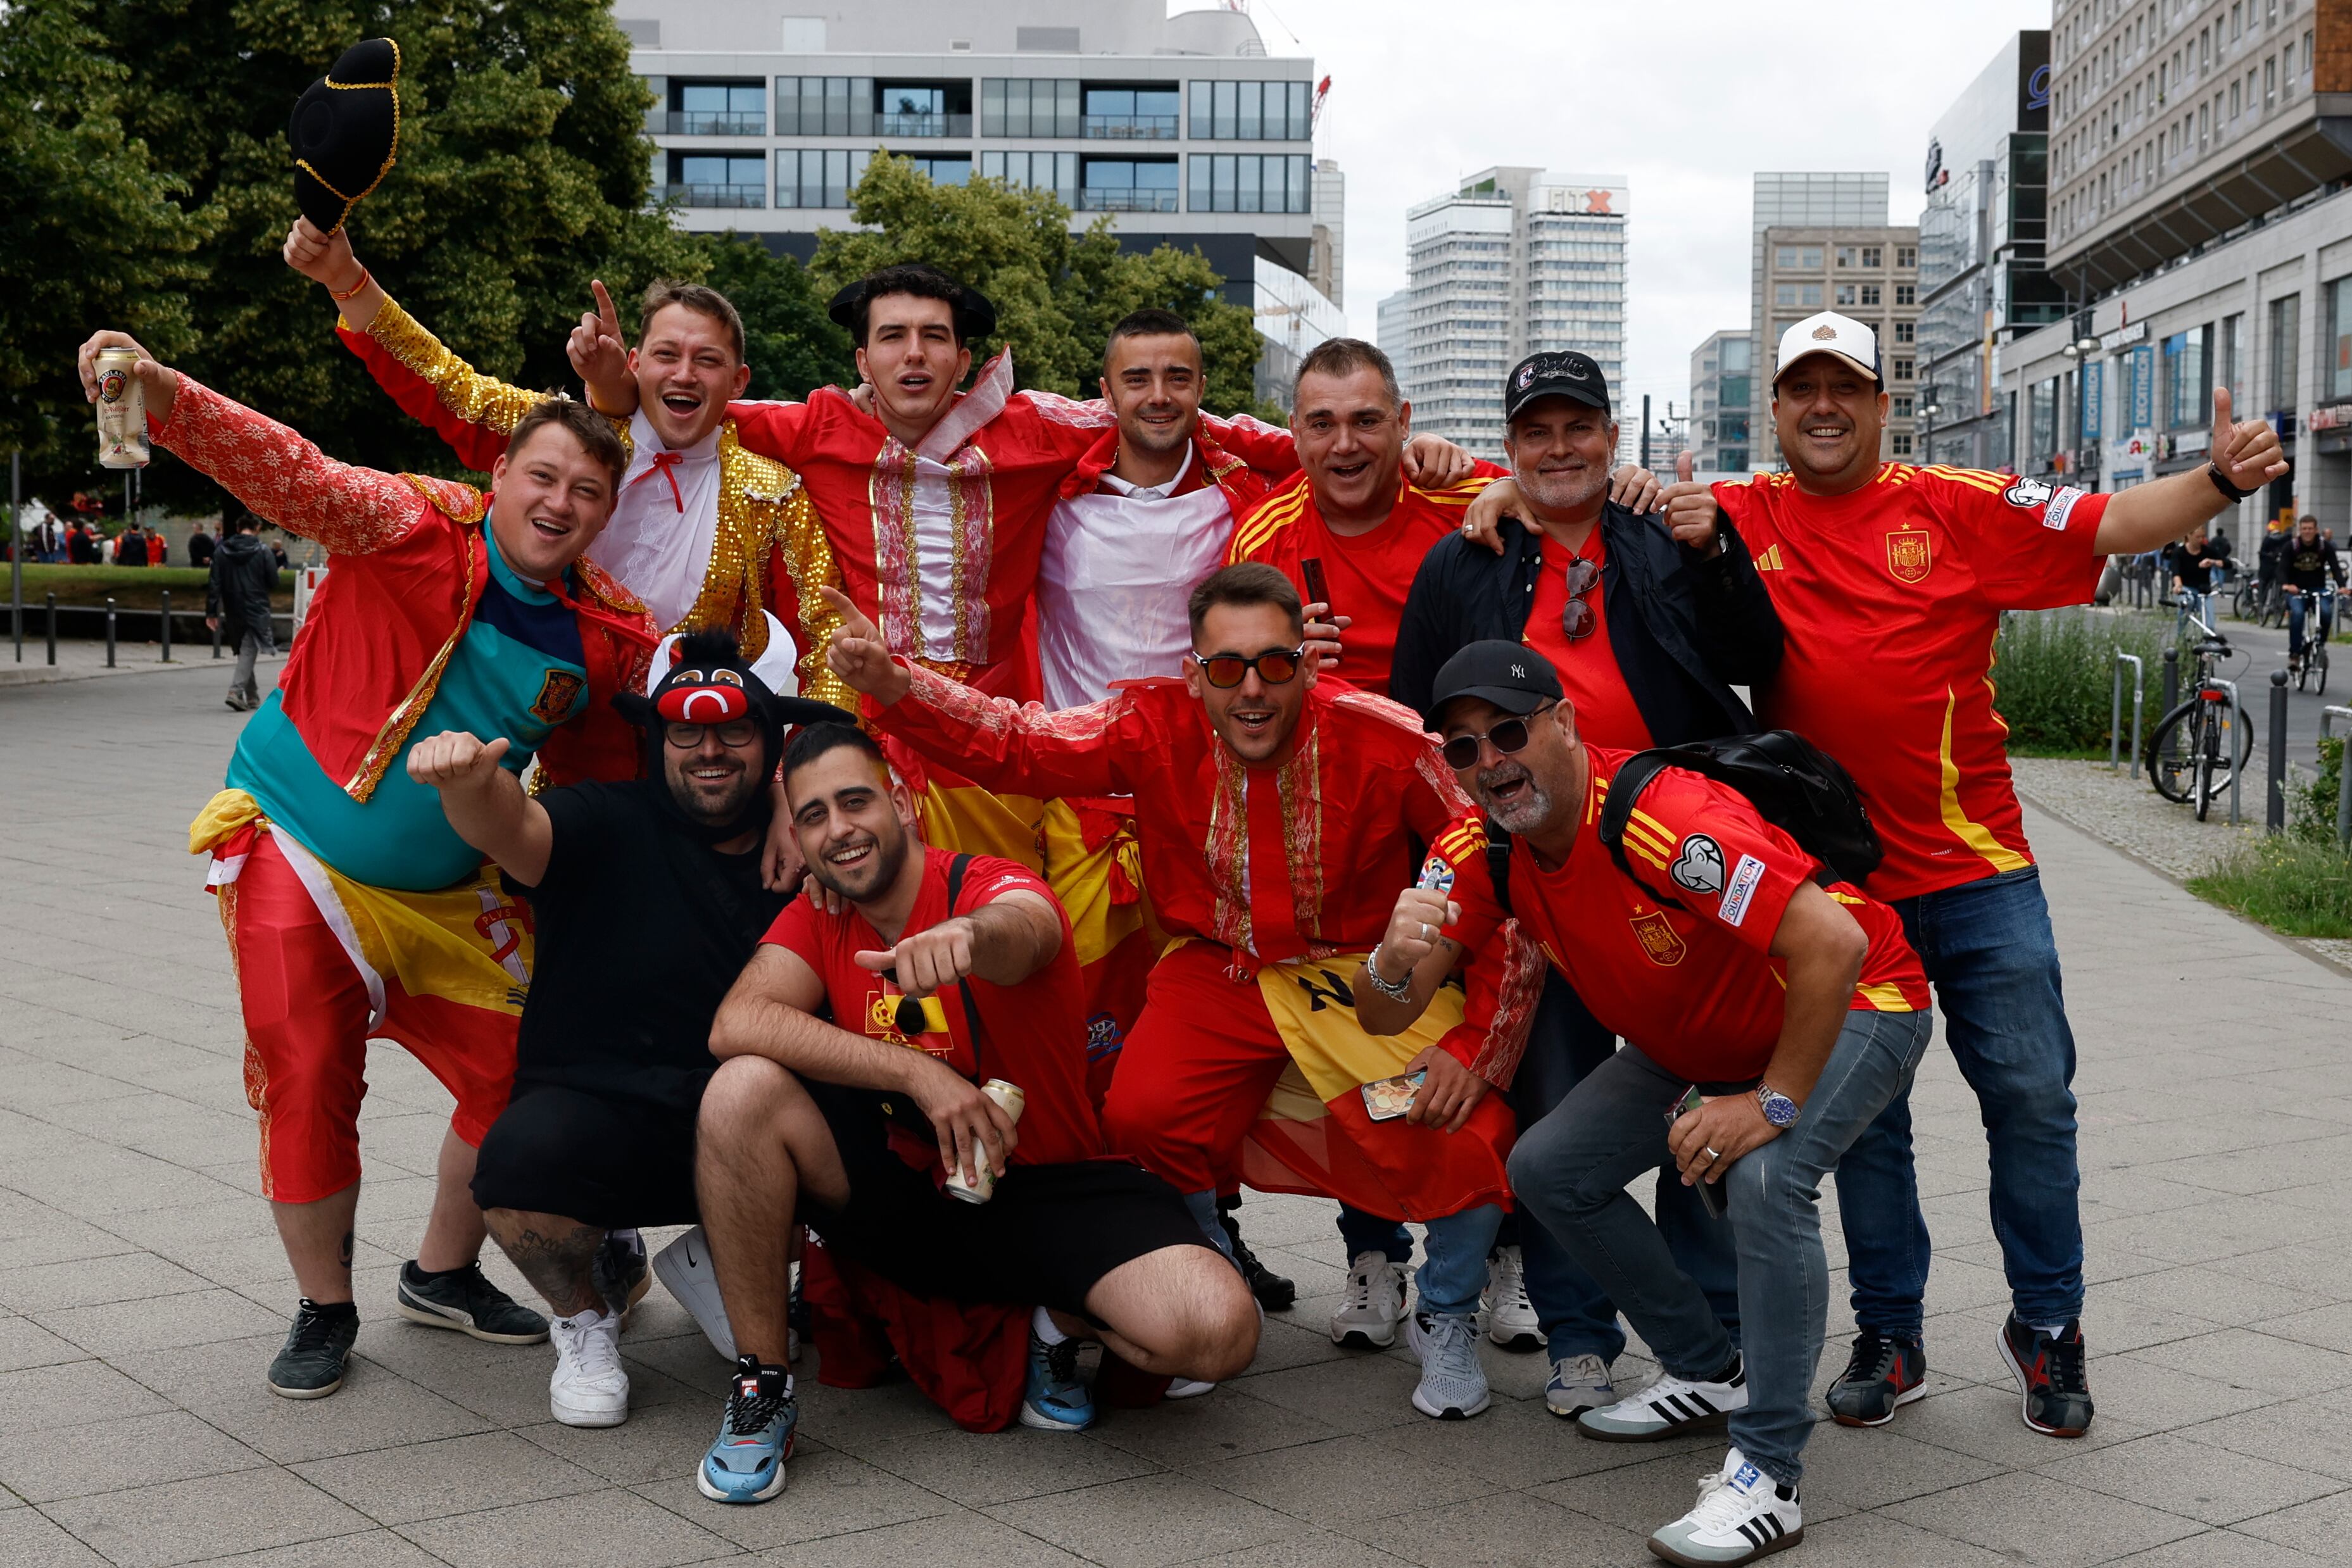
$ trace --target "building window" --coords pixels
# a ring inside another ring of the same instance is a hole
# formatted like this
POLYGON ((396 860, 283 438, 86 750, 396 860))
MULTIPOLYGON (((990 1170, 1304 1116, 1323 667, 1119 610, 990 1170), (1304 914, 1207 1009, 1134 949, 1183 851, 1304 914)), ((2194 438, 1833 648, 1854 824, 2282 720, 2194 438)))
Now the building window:
POLYGON ((1082 84, 1076 79, 1036 78, 984 78, 982 89, 981 134, 989 137, 1035 138, 1077 138, 1082 132, 1082 84))
POLYGON ((874 132, 874 82, 872 78, 808 77, 778 77, 775 85, 776 99, 775 134, 782 135, 873 136, 874 132))
MULTIPOLYGON (((1775 305, 1786 307, 1820 307, 1823 298, 1823 286, 1817 283, 1780 283, 1775 285, 1775 305)), ((1841 286, 1842 290, 1851 286, 1841 286)))
POLYGON ((2058 382, 2055 377, 2033 383, 2028 390, 2029 448, 2026 465, 2034 471, 2046 471, 2053 466, 2053 458, 2057 447, 2058 382))
MULTIPOLYGON (((1310 161, 1302 154, 1190 154, 1190 211, 1199 212, 1289 213, 1303 214, 1311 211, 1310 161)), ((1502 264, 1467 264, 1496 267, 1502 264)))
POLYGON ((2291 413, 2298 407, 2299 295, 2290 295, 2272 301, 2269 307, 2267 357, 2269 367, 2269 413, 2291 413))
POLYGON ((1263 140, 1304 141, 1311 139, 1311 88, 1307 82, 1215 81, 1195 80, 1190 84, 1192 137, 1196 140, 1263 140))
POLYGON ((1916 284, 1899 284, 1895 285, 1895 304, 1899 307, 1916 306, 1917 291, 1916 284))
POLYGON ((971 118, 968 83, 935 84, 883 82, 879 88, 878 135, 890 139, 922 138, 971 135, 971 118))
POLYGON ((943 156, 903 155, 908 157, 916 171, 924 174, 939 185, 961 185, 968 183, 972 171, 972 160, 970 154, 943 156))
POLYGON ((2185 429, 2202 425, 2210 417, 2210 325, 2170 336, 2161 343, 2167 422, 2172 429, 2185 429))
POLYGON ((663 194, 689 207, 759 208, 766 204, 766 161, 764 156, 672 151, 669 156, 669 183, 663 194))
POLYGON ((1915 322, 1905 320, 1895 322, 1893 327, 1893 340, 1899 344, 1911 344, 1915 342, 1916 335, 1915 322))
POLYGON ((1088 87, 1085 89, 1083 134, 1089 138, 1139 140, 1176 140, 1180 133, 1181 90, 1173 83, 1151 87, 1088 87))
POLYGON ((1896 419, 1908 419, 1913 417, 1914 399, 1910 394, 1897 394, 1890 398, 1890 417, 1896 419))
POLYGON ((1823 250, 1816 246, 1776 246, 1776 267, 1781 268, 1817 269, 1822 267, 1823 250))
POLYGON ((1882 304, 1882 286, 1877 284, 1866 284, 1861 286, 1861 305, 1867 307, 1874 307, 1882 304))
POLYGON ((1110 212, 1175 212, 1178 208, 1178 172, 1175 159, 1082 158, 1079 207, 1083 210, 1110 212))
POLYGON ((2352 401, 2352 277, 2343 277, 2326 284, 2327 332, 2324 343, 2322 383, 2319 398, 2331 402, 2352 401))
POLYGON ((1075 152, 989 151, 981 153, 981 174, 1014 187, 1053 191, 1066 206, 1076 208, 1078 155, 1075 152))
POLYGON ((1893 380, 1908 382, 1914 379, 1914 362, 1911 359, 1898 358, 1893 361, 1892 374, 1893 380))
POLYGON ((1905 246, 1895 247, 1895 267, 1901 270, 1915 270, 1917 266, 1917 250, 1916 246, 1905 246))
POLYGON ((864 149, 780 149, 777 153, 776 205, 781 208, 846 208, 850 204, 848 194, 862 176, 871 154, 864 149))
POLYGON ((765 134, 763 106, 765 89, 763 82, 693 81, 670 78, 667 93, 667 109, 660 130, 673 135, 760 136, 765 134))

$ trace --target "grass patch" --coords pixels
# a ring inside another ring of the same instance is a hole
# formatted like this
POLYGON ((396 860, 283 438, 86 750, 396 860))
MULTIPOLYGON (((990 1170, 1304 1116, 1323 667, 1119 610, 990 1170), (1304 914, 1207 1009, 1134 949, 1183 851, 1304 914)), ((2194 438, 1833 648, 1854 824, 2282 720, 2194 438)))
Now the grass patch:
MULTIPOLYGON (((38 607, 47 593, 55 593, 60 606, 102 607, 107 597, 113 596, 120 610, 160 610, 160 593, 167 589, 173 593, 174 613, 202 613, 209 574, 203 569, 182 567, 129 567, 36 563, 23 565, 24 598, 26 604, 38 607)), ((272 596, 275 608, 289 612, 292 606, 292 573, 281 571, 279 591, 272 596)), ((0 573, 0 602, 4 602, 6 591, 5 573, 0 573)))
POLYGON ((2191 893, 2288 936, 2310 938, 2352 938, 2352 860, 2332 843, 2333 805, 2330 801, 2330 840, 2317 842, 2296 835, 2280 835, 2249 842, 2217 862, 2210 873, 2187 883, 2191 893))
MULTIPOLYGON (((2110 746, 2115 653, 2119 651, 2135 654, 2146 661, 2147 684, 2141 717, 2143 731, 2158 718, 2161 694, 2157 685, 2168 627, 2161 619, 2084 614, 2075 611, 2012 613, 2005 615, 1995 644, 1993 674, 1997 709, 2009 728, 2007 749, 2019 756, 2105 758, 2110 746)), ((2133 716, 2127 689, 2121 720, 2127 740, 2133 716)))

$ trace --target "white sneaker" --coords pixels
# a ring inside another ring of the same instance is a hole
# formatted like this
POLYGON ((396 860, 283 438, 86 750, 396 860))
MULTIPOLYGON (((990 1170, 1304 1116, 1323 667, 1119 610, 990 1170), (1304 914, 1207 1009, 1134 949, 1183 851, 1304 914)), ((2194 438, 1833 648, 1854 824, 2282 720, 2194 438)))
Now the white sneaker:
POLYGON ((1694 1568, 1741 1563, 1799 1544, 1804 1536, 1798 1492, 1773 1482, 1733 1447, 1720 1472, 1701 1477, 1697 1503, 1686 1515, 1654 1533, 1648 1543, 1654 1553, 1666 1561, 1694 1568))
POLYGON ((1408 1343, 1422 1364, 1422 1376, 1411 1399, 1416 1410, 1435 1419, 1465 1419, 1481 1414, 1490 1404, 1489 1386, 1475 1351, 1477 1328, 1472 1317, 1442 1317, 1416 1312, 1407 1322, 1408 1343))
POLYGON ((573 1317, 551 1320, 550 1335, 559 1355, 550 1385, 550 1406, 554 1420, 569 1426, 592 1428, 616 1426, 626 1420, 630 1383, 618 1354, 619 1316, 589 1311, 573 1317))
POLYGON ((1607 1406, 1590 1410, 1576 1417, 1580 1434, 1588 1437, 1614 1442, 1650 1442, 1691 1431, 1721 1427, 1729 1413, 1746 1407, 1748 1396, 1743 1363, 1736 1358, 1726 1380, 1718 1382, 1684 1379, 1663 1374, 1643 1390, 1607 1406))
POLYGON ((1216 1383, 1180 1377, 1171 1380, 1162 1397, 1167 1400, 1181 1400, 1198 1397, 1214 1390, 1217 1386, 1216 1383))
POLYGON ((1329 1333, 1333 1342, 1342 1346, 1365 1349, 1386 1348, 1394 1344, 1397 1326, 1406 1316, 1407 1285, 1404 1267, 1391 1260, 1383 1251, 1369 1250, 1356 1256, 1350 1265, 1341 1303, 1332 1315, 1329 1333))
POLYGON ((731 1364, 737 1358, 733 1338, 712 1264, 704 1228, 698 1225, 677 1238, 653 1258, 652 1271, 664 1286, 688 1312, 719 1356, 731 1364))
POLYGON ((1481 1302, 1485 1331, 1495 1344, 1508 1350, 1530 1350, 1542 1347, 1547 1340, 1527 1291, 1521 1251, 1516 1245, 1498 1249, 1490 1264, 1489 1281, 1481 1302))

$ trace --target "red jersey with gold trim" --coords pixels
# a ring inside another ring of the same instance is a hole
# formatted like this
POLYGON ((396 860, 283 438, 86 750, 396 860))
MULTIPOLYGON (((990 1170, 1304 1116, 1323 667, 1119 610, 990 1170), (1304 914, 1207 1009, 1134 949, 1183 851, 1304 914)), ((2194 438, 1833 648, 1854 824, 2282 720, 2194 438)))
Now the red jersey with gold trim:
MULTIPOLYGON (((1678 768, 1658 771, 1629 819, 1622 845, 1636 878, 1620 872, 1596 829, 1610 781, 1632 752, 1587 746, 1589 778, 1577 837, 1564 863, 1544 870, 1523 840, 1514 841, 1509 877, 1511 905, 1525 936, 1537 942, 1600 1022, 1675 1073, 1703 1082, 1735 1082, 1759 1077, 1777 1045, 1783 1019, 1786 965, 1768 953, 1788 903, 1821 864, 1734 789, 1678 768)), ((1826 889, 1862 925, 1870 947, 1850 1006, 1853 1010, 1919 1011, 1930 1003, 1926 978, 1893 908, 1840 882, 1826 889)), ((1484 875, 1457 876, 1451 892, 1464 916, 1448 933, 1475 953, 1485 950, 1505 918, 1484 875)), ((1484 848, 1455 838, 1440 847, 1458 873, 1483 866, 1484 848)))
POLYGON ((1495 478, 1507 476, 1508 470, 1480 461, 1470 478, 1443 489, 1423 489, 1401 481, 1398 500, 1385 521, 1366 533, 1345 537, 1332 532, 1320 513, 1307 476, 1303 471, 1276 487, 1242 519, 1227 553, 1226 564, 1258 560, 1280 569, 1309 603, 1314 601, 1300 563, 1307 559, 1320 559, 1334 612, 1352 618, 1341 638, 1342 656, 1332 675, 1358 688, 1385 695, 1404 605, 1423 555, 1440 539, 1459 528, 1469 502, 1495 478))
POLYGON ((2006 727, 1997 712, 1992 649, 2001 611, 2077 604, 2092 597, 2103 563, 2094 544, 2107 497, 1992 473, 1886 463, 1869 484, 1841 497, 1805 494, 1788 474, 1760 475, 1748 483, 1715 485, 1716 499, 1748 545, 1786 630, 1780 673, 1757 705, 1766 725, 1797 730, 1845 766, 1860 788, 1886 854, 1868 890, 1889 901, 1920 894, 2032 864, 2005 751, 2006 727))

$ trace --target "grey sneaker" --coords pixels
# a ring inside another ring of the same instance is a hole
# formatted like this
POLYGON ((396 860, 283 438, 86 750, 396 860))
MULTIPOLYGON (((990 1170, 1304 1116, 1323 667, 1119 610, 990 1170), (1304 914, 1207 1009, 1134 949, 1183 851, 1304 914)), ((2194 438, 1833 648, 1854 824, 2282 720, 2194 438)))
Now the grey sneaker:
POLYGON ((1605 1407, 1618 1402, 1610 1364, 1597 1354, 1586 1354, 1555 1359, 1545 1392, 1546 1408, 1556 1416, 1570 1419, 1587 1410, 1605 1407))
POLYGON ((414 1259, 404 1264, 398 1281, 397 1308, 403 1317, 425 1325, 457 1330, 485 1343, 528 1344, 544 1342, 550 1336, 547 1319, 520 1304, 487 1280, 478 1263, 429 1278, 423 1275, 414 1259))
POLYGON ((315 1399, 333 1394, 341 1385, 359 1322, 356 1307, 348 1302, 323 1307, 305 1297, 300 1301, 287 1339, 269 1366, 267 1378, 273 1392, 290 1399, 315 1399))
POLYGON ((1412 1396, 1412 1405, 1424 1415, 1437 1419, 1465 1419, 1484 1412, 1490 1401, 1488 1384, 1475 1350, 1479 1333, 1475 1316, 1441 1316, 1417 1312, 1406 1318, 1407 1343, 1421 1363, 1423 1373, 1412 1396))
POLYGON ((594 1286, 606 1304, 606 1314, 625 1320, 649 1290, 652 1279, 646 1248, 640 1231, 632 1228, 608 1231, 592 1262, 592 1277, 594 1286))

